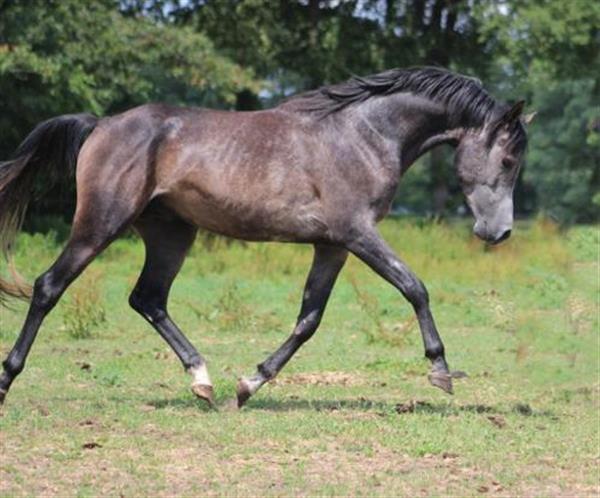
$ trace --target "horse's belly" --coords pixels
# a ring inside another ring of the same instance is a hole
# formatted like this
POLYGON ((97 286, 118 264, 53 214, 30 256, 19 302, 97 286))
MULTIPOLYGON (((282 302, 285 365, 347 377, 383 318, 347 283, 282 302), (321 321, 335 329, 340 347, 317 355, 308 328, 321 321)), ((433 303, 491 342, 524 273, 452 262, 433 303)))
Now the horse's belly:
POLYGON ((163 202, 185 220, 201 228, 233 238, 254 241, 278 240, 283 241, 306 241, 322 239, 327 236, 327 226, 322 216, 317 202, 300 202, 296 199, 267 197, 256 195, 249 199, 242 195, 238 199, 233 196, 219 196, 213 192, 209 193, 196 188, 189 188, 162 196, 163 202))

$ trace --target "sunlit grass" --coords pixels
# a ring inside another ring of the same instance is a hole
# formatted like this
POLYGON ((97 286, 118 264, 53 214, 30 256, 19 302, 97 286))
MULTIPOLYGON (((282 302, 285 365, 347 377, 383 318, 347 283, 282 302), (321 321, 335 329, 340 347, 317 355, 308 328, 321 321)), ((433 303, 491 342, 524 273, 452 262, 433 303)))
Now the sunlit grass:
MULTIPOLYGON (((599 399, 598 334, 598 227, 576 227, 564 232, 544 220, 518 223, 509 242, 491 249, 472 237, 468 222, 428 223, 417 220, 388 220, 381 225, 384 237, 425 282, 451 367, 466 371, 470 377, 457 383, 454 398, 431 388, 426 381, 428 366, 412 311, 400 294, 352 257, 338 281, 319 332, 298 353, 274 383, 263 388, 241 413, 212 412, 193 398, 177 359, 151 327, 129 308, 126 301, 143 264, 143 245, 134 237, 116 241, 75 284, 44 323, 26 369, 12 389, 0 420, 0 495, 30 495, 320 495, 594 495, 598 490, 599 399), (85 338, 74 339, 65 324, 97 307, 105 311, 105 321, 87 321, 85 338)), ((291 333, 312 255, 311 248, 289 244, 247 244, 200 236, 173 288, 170 309, 175 320, 207 358, 219 404, 232 397, 237 376, 249 373, 291 333)), ((51 264, 61 249, 51 235, 21 235, 15 264, 31 280, 51 264)), ((27 308, 19 303, 12 311, 0 310, 0 349, 4 355, 16 338, 27 308)))

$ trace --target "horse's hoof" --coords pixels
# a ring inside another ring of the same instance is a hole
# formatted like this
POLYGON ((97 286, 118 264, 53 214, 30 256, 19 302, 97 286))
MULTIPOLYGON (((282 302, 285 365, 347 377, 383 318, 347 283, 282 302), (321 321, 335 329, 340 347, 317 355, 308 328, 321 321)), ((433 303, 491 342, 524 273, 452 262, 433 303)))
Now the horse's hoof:
POLYGON ((4 402, 6 395, 8 391, 3 389, 0 389, 0 406, 2 406, 4 402))
POLYGON ((248 386, 243 378, 241 380, 240 378, 236 387, 237 401, 237 408, 241 408, 251 396, 252 394, 248 386))
POLYGON ((203 384, 195 384, 191 386, 192 392, 200 399, 206 401, 211 408, 216 409, 216 404, 214 398, 213 387, 209 385, 203 384))
POLYGON ((453 394, 452 379, 453 375, 447 372, 432 371, 428 376, 428 381, 434 386, 439 388, 449 394, 453 394))

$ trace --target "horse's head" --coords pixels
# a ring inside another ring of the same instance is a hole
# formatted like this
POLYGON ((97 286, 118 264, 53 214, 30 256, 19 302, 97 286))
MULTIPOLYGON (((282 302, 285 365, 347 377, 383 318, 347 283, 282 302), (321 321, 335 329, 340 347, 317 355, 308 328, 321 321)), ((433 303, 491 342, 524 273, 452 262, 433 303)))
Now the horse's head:
POLYGON ((480 130, 466 132, 459 141, 456 153, 456 167, 463 191, 476 220, 473 231, 479 238, 493 244, 501 242, 510 236, 513 223, 513 192, 526 146, 526 135, 524 126, 532 116, 521 118, 524 102, 521 101, 488 122, 480 130))

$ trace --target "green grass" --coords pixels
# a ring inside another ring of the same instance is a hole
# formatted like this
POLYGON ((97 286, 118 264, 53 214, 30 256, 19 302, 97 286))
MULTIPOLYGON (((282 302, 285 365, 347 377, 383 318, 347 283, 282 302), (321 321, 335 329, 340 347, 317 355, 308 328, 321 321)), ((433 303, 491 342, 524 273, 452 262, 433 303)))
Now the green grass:
MULTIPOLYGON (((563 234, 543 221, 518 225, 510 242, 490 250, 471 237, 467 226, 388 220, 382 226, 383 234, 428 286, 433 309, 452 368, 467 371, 469 378, 456 382, 453 398, 429 386, 419 333, 410 307, 399 294, 353 258, 341 274, 319 332, 307 343, 273 383, 264 387, 240 412, 212 412, 193 398, 178 360, 151 328, 127 306, 127 298, 143 262, 141 242, 127 238, 112 245, 68 292, 44 324, 26 367, 9 394, 0 418, 0 493, 4 496, 188 495, 292 496, 301 495, 457 495, 597 496, 599 489, 598 227, 576 227, 563 234)), ((308 246, 227 243, 219 238, 198 240, 172 291, 170 312, 208 361, 219 404, 233 397, 237 375, 247 374, 285 339, 292 329, 312 251, 308 246)), ((51 264, 60 249, 51 236, 20 236, 15 263, 31 279, 51 264)), ((0 310, 0 350, 4 356, 15 340, 27 308, 19 303, 11 310, 0 310)))

